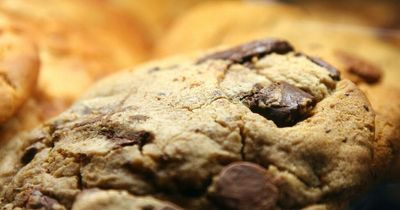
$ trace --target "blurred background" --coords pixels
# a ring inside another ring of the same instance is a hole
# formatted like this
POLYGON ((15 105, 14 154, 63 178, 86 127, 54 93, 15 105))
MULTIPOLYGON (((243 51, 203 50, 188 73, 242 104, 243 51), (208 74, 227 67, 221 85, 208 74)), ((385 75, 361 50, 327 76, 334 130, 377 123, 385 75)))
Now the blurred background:
MULTIPOLYGON (((229 1, 217 0, 0 0, 0 27, 18 28, 19 33, 23 34, 36 45, 40 63, 35 88, 29 90, 29 95, 13 114, 0 125, 0 141, 6 141, 21 132, 29 129, 66 109, 94 82, 107 75, 123 69, 133 67, 148 60, 181 54, 188 54, 214 47, 239 43, 252 39, 268 36, 287 39, 302 51, 323 57, 340 68, 346 68, 346 62, 339 58, 348 55, 365 60, 382 69, 385 75, 381 83, 399 86, 400 68, 400 1, 396 0, 283 0, 279 1, 257 0, 233 0, 229 1)), ((398 173, 394 172, 382 180, 351 205, 352 210, 400 209, 400 186, 398 173)))

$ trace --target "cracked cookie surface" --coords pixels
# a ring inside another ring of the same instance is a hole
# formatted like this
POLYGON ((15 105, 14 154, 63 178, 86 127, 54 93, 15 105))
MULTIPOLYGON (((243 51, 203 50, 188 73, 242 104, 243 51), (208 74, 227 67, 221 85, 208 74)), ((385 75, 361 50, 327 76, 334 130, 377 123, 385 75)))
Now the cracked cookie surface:
POLYGON ((374 143, 374 162, 376 177, 380 179, 388 175, 395 178, 400 176, 400 152, 400 109, 400 58, 400 48, 384 42, 377 37, 378 32, 374 29, 323 22, 321 18, 313 20, 313 15, 293 12, 291 6, 278 4, 284 10, 277 13, 271 13, 277 5, 268 3, 230 2, 217 3, 213 2, 192 9, 177 21, 160 43, 157 51, 160 56, 181 53, 188 53, 222 45, 230 46, 247 42, 251 40, 269 37, 277 37, 288 40, 295 45, 298 51, 319 57, 332 64, 341 71, 343 77, 351 80, 357 84, 366 94, 377 114, 376 123, 377 134, 374 143), (187 31, 187 29, 194 25, 198 26, 187 31))
POLYGON ((220 52, 212 53, 195 58, 183 58, 178 61, 162 61, 112 76, 96 84, 89 92, 67 111, 23 137, 14 140, 0 150, 0 178, 1 206, 6 209, 25 208, 30 205, 53 209, 86 209, 91 206, 112 209, 121 209, 128 205, 132 209, 248 209, 249 205, 254 209, 285 209, 302 208, 311 205, 345 201, 367 184, 371 177, 372 144, 374 135, 374 114, 366 97, 353 83, 347 80, 338 80, 339 76, 308 57, 294 52, 290 44, 279 40, 260 40, 220 52), (15 148, 12 153, 8 148, 15 148))

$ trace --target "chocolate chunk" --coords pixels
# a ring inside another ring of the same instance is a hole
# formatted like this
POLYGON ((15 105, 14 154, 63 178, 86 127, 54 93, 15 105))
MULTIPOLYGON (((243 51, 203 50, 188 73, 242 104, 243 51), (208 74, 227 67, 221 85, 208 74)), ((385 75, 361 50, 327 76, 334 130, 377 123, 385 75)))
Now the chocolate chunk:
POLYGON ((245 44, 223 51, 214 53, 206 56, 198 60, 198 64, 206 61, 215 59, 216 60, 220 59, 221 60, 229 60, 235 63, 239 63, 243 64, 251 61, 254 57, 259 58, 271 53, 285 54, 294 50, 292 46, 288 42, 279 40, 271 39, 261 40, 255 41, 245 44))
POLYGON ((154 68, 150 68, 148 71, 148 73, 151 73, 156 72, 160 70, 160 67, 152 67, 154 68))
POLYGON ((143 115, 135 115, 131 116, 128 118, 134 121, 145 121, 149 119, 150 117, 143 115))
POLYGON ((60 206, 60 205, 57 200, 54 199, 44 195, 39 191, 35 190, 31 192, 31 193, 26 204, 26 208, 29 209, 44 209, 48 210, 55 209, 53 208, 57 205, 60 206))
POLYGON ((210 199, 222 209, 233 210, 268 210, 274 208, 278 198, 278 189, 273 182, 273 175, 258 165, 247 162, 239 162, 226 166, 220 173, 210 189, 210 199))
POLYGON ((23 156, 21 158, 21 163, 23 164, 27 164, 31 162, 37 153, 38 151, 38 149, 34 147, 28 147, 24 152, 23 156))
POLYGON ((43 143, 39 142, 35 143, 26 148, 21 158, 21 163, 25 165, 31 162, 34 158, 38 152, 44 148, 45 148, 45 145, 43 143))
POLYGON ((322 58, 307 56, 305 55, 309 60, 318 65, 324 68, 329 72, 329 76, 334 80, 339 81, 340 79, 340 71, 333 66, 321 59, 322 58))
POLYGON ((352 55, 348 53, 340 51, 341 52, 337 52, 337 55, 345 65, 345 70, 365 82, 370 84, 374 83, 379 82, 382 76, 382 70, 378 67, 371 63, 355 55, 352 55))
POLYGON ((114 128, 110 127, 103 127, 100 132, 100 134, 105 136, 112 141, 117 145, 119 146, 123 146, 138 145, 140 150, 145 144, 149 143, 154 139, 154 135, 150 132, 144 131, 120 130, 118 127, 114 128))
POLYGON ((313 96, 298 88, 285 82, 277 82, 265 88, 256 85, 250 95, 245 96, 242 100, 252 111, 261 115, 273 121, 279 127, 291 126, 300 121, 308 116, 310 111, 315 105, 316 101, 313 96))
POLYGON ((143 210, 153 210, 156 208, 152 205, 147 205, 140 208, 143 210))

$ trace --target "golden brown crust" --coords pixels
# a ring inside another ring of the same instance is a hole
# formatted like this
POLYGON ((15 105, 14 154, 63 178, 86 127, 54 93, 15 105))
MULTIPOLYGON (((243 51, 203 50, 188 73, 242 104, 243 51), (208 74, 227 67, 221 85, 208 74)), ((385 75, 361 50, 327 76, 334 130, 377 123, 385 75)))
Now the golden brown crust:
POLYGON ((29 96, 34 89, 36 82, 39 66, 38 54, 35 46, 19 26, 9 22, 5 16, 0 16, 0 82, 0 123, 2 123, 14 115, 29 96))
POLYGON ((374 147, 374 159, 373 166, 378 174, 379 173, 388 169, 389 168, 396 168, 391 172, 395 173, 388 176, 394 176, 394 174, 399 174, 399 169, 400 163, 398 153, 400 146, 400 89, 392 86, 376 85, 378 86, 361 85, 361 88, 365 93, 369 99, 376 113, 376 117, 375 121, 376 129, 374 147))

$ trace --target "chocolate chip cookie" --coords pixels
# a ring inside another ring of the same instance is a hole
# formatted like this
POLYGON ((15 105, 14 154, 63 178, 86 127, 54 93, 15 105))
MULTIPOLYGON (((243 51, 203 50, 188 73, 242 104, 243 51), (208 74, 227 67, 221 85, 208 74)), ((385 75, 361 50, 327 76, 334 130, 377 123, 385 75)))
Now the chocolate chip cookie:
POLYGON ((114 75, 94 85, 88 93, 65 112, 29 133, 13 140, 0 149, 0 206, 6 209, 21 208, 71 209, 255 209, 319 209, 344 203, 368 184, 372 177, 372 168, 374 129, 374 112, 364 94, 350 80, 340 80, 340 73, 326 62, 295 52, 290 43, 280 40, 267 39, 255 41, 236 47, 191 58, 179 58, 151 63, 133 70, 114 75))
POLYGON ((34 43, 29 39, 27 34, 16 24, 14 24, 5 16, 0 15, 0 20, 0 83, 0 123, 2 123, 14 115, 26 100, 31 93, 35 86, 39 67, 38 54, 34 43))
POLYGON ((312 15, 304 14, 300 10, 296 13, 289 12, 291 7, 284 5, 279 5, 283 11, 286 7, 287 12, 273 13, 273 22, 263 21, 270 18, 271 12, 277 5, 265 4, 252 5, 248 3, 230 2, 222 3, 207 4, 191 11, 179 20, 162 41, 158 50, 159 55, 186 53, 223 45, 234 45, 257 39, 268 37, 277 37, 286 39, 295 44, 300 51, 311 55, 315 55, 331 63, 341 71, 343 77, 350 79, 361 86, 366 93, 378 115, 377 120, 377 131, 374 164, 380 172, 379 176, 383 174, 384 168, 389 165, 394 165, 393 158, 383 155, 384 159, 380 154, 390 154, 395 157, 399 154, 400 135, 398 131, 400 127, 400 59, 400 49, 390 45, 376 38, 376 30, 355 26, 337 25, 326 22, 316 22, 312 15), (384 97, 387 90, 390 97, 384 97), (188 30, 192 25, 197 25, 188 30), (188 36, 191 40, 185 40, 188 36))

